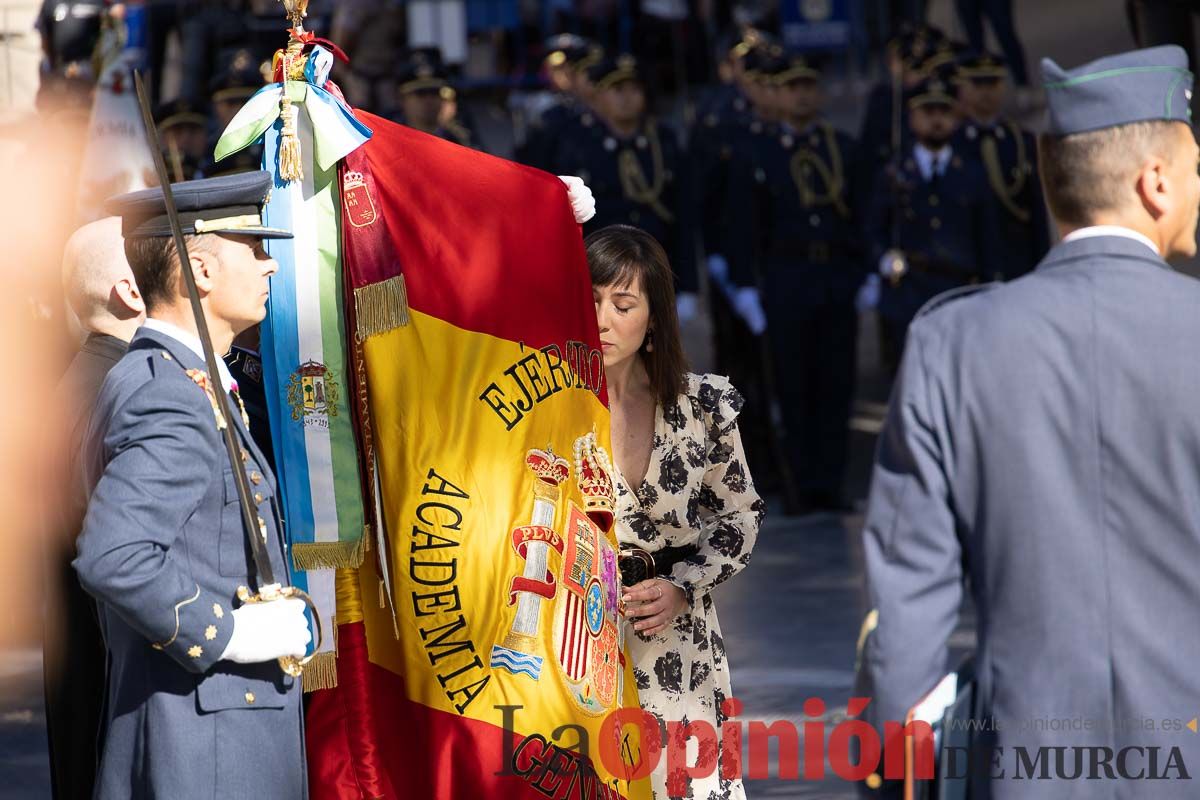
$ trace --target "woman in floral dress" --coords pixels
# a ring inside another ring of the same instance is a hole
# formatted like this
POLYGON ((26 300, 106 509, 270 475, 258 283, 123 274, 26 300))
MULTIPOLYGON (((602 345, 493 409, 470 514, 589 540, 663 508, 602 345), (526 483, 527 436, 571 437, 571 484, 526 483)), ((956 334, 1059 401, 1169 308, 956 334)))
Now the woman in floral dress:
POLYGON ((721 725, 730 713, 722 704, 732 696, 729 669, 711 590, 747 566, 765 508, 748 472, 736 421, 743 399, 723 376, 687 374, 678 328, 671 271, 662 247, 649 234, 628 226, 610 226, 590 235, 586 242, 606 371, 616 471, 618 538, 621 546, 628 646, 643 708, 663 723, 709 722, 716 734, 716 752, 700 753, 696 737, 687 742, 687 766, 715 762, 711 774, 689 778, 680 771, 668 776, 664 754, 652 776, 656 799, 683 797, 704 800, 746 797, 740 779, 721 778, 721 725))

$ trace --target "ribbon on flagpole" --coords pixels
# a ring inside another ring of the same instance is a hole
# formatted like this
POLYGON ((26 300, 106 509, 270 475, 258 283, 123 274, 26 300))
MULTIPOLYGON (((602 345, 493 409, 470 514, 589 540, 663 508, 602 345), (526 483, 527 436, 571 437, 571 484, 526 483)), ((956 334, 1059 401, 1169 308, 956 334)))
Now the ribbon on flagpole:
MULTIPOLYGON (((337 163, 369 138, 372 132, 351 114, 327 79, 333 57, 321 46, 313 46, 305 65, 305 80, 271 84, 258 91, 232 120, 215 148, 218 161, 263 138, 265 167, 276 179, 264 213, 264 223, 293 231, 294 238, 268 242, 268 250, 280 267, 271 280, 271 294, 261 332, 264 385, 295 581, 311 595, 325 619, 336 618, 335 569, 360 566, 368 537, 350 392, 341 246, 341 207, 337 163), (285 91, 298 113, 295 121, 303 168, 299 180, 285 181, 280 174, 278 163, 284 121, 280 118, 280 98, 285 91)), ((305 671, 305 691, 336 686, 335 642, 330 639, 305 671)))

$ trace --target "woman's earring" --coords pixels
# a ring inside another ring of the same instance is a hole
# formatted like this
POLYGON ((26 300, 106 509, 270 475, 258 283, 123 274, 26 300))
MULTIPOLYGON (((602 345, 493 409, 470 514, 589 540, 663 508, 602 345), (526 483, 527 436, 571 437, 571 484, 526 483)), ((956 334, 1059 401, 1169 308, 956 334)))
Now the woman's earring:
POLYGON ((645 342, 645 348, 646 352, 653 352, 653 330, 648 330, 646 335, 645 342))

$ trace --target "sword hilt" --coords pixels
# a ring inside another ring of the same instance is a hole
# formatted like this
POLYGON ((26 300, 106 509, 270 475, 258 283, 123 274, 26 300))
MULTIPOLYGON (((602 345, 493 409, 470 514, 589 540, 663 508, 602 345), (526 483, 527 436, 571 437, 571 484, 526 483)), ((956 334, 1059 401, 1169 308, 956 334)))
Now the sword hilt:
POLYGON ((318 610, 312 598, 303 590, 294 586, 282 586, 278 584, 271 584, 261 588, 257 594, 252 594, 246 586, 240 586, 237 590, 237 597, 245 604, 264 603, 293 598, 302 600, 311 612, 316 632, 316 642, 311 654, 301 658, 290 656, 282 656, 277 659, 282 671, 292 677, 301 677, 304 668, 321 648, 323 641, 323 628, 318 610))

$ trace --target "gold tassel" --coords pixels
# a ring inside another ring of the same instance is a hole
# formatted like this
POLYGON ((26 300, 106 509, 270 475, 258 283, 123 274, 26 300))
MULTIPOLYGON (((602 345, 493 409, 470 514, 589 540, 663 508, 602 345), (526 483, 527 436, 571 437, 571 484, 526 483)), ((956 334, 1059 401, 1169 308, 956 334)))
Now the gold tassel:
POLYGON ((403 274, 383 281, 354 289, 356 325, 356 336, 359 341, 409 325, 410 319, 406 286, 403 274))
POLYGON ((300 570, 354 568, 361 566, 364 556, 364 545, 361 539, 359 541, 298 543, 292 545, 292 559, 294 568, 300 570))
POLYGON ((285 93, 281 102, 281 116, 283 123, 279 148, 279 169, 281 178, 286 182, 294 181, 303 179, 303 167, 301 150, 297 130, 298 111, 293 105, 285 93))
POLYGON ((316 654, 305 666, 302 675, 302 686, 305 693, 326 689, 334 688, 338 685, 336 655, 333 651, 324 651, 316 654))
POLYGON ((298 135, 298 109, 293 105, 288 93, 288 80, 303 80, 303 69, 304 59, 302 55, 303 43, 292 37, 283 55, 283 87, 280 114, 282 122, 282 128, 279 146, 279 171, 282 181, 289 182, 303 179, 303 164, 300 143, 298 135))

